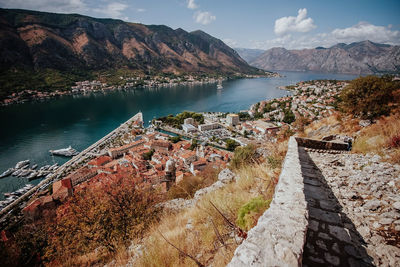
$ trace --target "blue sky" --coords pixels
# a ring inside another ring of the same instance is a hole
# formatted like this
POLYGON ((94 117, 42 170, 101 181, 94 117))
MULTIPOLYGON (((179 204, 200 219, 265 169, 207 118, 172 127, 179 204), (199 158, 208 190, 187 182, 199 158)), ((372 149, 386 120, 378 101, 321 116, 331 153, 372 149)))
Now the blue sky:
POLYGON ((400 44, 400 0, 309 0, 305 1, 293 0, 249 0, 245 1, 231 0, 96 0, 0 0, 0 7, 11 8, 19 8, 64 13, 78 13, 96 17, 104 17, 117 18, 132 22, 137 22, 145 24, 164 24, 175 29, 180 27, 187 31, 200 29, 222 40, 232 47, 258 48, 265 49, 278 46, 293 49, 310 48, 318 46, 328 47, 340 42, 348 43, 358 41, 369 40, 377 42, 393 44, 400 44))

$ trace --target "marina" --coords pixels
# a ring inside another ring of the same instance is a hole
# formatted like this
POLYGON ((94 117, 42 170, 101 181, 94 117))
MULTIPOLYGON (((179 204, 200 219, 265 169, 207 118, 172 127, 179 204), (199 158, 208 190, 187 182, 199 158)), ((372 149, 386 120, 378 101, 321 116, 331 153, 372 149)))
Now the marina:
MULTIPOLYGON (((81 152, 63 165, 58 168, 58 164, 51 165, 50 167, 45 166, 42 170, 50 171, 42 181, 37 186, 30 187, 26 190, 23 190, 20 196, 16 195, 10 195, 10 197, 5 200, 0 211, 0 223, 6 221, 10 212, 21 207, 31 196, 49 186, 54 181, 66 175, 71 171, 80 167, 94 157, 92 153, 98 153, 101 151, 105 151, 112 145, 114 140, 118 139, 122 135, 131 130, 134 123, 141 125, 143 125, 143 116, 141 112, 139 112, 118 127, 96 142, 81 152)), ((17 162, 16 167, 24 168, 29 164, 29 160, 17 162)))

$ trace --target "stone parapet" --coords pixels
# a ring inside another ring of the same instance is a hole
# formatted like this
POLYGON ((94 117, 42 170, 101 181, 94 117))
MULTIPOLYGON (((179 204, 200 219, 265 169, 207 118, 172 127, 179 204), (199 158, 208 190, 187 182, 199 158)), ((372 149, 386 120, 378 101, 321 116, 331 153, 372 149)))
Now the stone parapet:
POLYGON ((247 239, 237 248, 231 261, 228 265, 230 267, 253 266, 301 266, 303 250, 308 226, 308 216, 307 203, 304 192, 304 184, 299 156, 298 145, 295 138, 291 136, 288 146, 288 151, 285 158, 279 181, 276 187, 274 196, 269 209, 260 217, 256 226, 249 231, 247 239))
POLYGON ((297 142, 298 146, 308 148, 314 149, 329 150, 348 150, 348 145, 347 143, 335 141, 336 142, 318 140, 306 138, 295 137, 295 138, 297 142))

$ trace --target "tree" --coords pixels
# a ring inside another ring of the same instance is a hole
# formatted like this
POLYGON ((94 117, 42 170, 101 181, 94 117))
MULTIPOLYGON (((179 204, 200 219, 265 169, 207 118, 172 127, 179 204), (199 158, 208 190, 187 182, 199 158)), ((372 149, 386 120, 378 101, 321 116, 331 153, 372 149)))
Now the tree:
POLYGON ((167 138, 173 143, 176 143, 182 140, 180 135, 178 135, 176 136, 171 137, 167 138))
POLYGON ((388 115, 393 107, 393 105, 390 105, 393 100, 393 94, 395 91, 400 89, 400 83, 393 81, 391 76, 386 76, 380 77, 369 75, 371 76, 362 77, 352 80, 348 86, 344 88, 340 96, 342 101, 341 106, 346 112, 364 119, 373 119, 383 115, 388 115))
POLYGON ((91 252, 96 249, 101 248, 108 252, 115 252, 116 248, 121 245, 128 245, 131 239, 141 238, 144 232, 156 218, 156 214, 158 210, 155 206, 158 195, 147 190, 136 188, 131 178, 111 177, 99 185, 87 187, 81 191, 76 192, 72 199, 58 208, 57 213, 57 221, 50 230, 49 237, 49 245, 46 250, 46 256, 49 261, 57 260, 61 262, 69 258, 71 258, 91 252))
POLYGON ((226 149, 230 151, 234 151, 236 147, 240 146, 240 144, 236 142, 237 141, 230 139, 228 139, 225 141, 226 145, 226 149))
POLYGON ((192 141, 191 145, 189 149, 192 150, 193 150, 198 146, 198 142, 197 139, 192 139, 192 141))
POLYGON ((147 152, 142 154, 142 158, 145 160, 151 160, 152 157, 155 151, 156 150, 152 149, 151 150, 147 152))
POLYGON ((285 109, 284 111, 284 115, 283 122, 290 124, 295 121, 295 114, 289 109, 285 109))

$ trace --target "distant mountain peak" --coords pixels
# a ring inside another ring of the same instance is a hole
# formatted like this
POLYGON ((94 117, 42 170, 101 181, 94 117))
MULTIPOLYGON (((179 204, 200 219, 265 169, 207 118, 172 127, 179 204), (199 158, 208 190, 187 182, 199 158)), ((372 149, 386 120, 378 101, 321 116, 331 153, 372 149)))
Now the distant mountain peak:
POLYGON ((329 48, 318 47, 314 49, 290 50, 283 48, 271 48, 256 58, 249 62, 253 66, 267 70, 272 70, 277 71, 281 70, 296 71, 312 71, 338 73, 360 74, 383 73, 396 73, 400 72, 400 46, 393 46, 386 44, 375 43, 369 40, 358 42, 354 42, 349 44, 339 43, 329 48))

